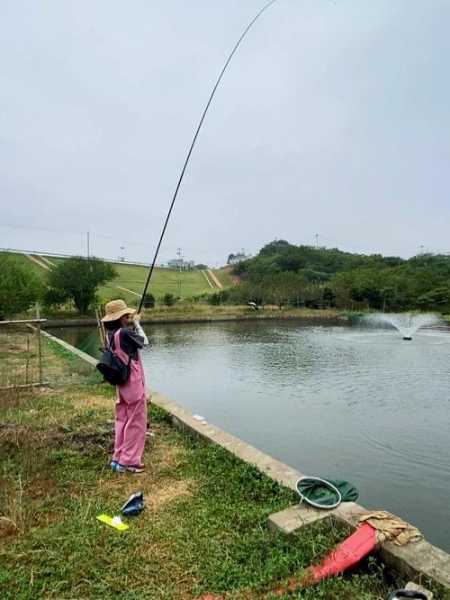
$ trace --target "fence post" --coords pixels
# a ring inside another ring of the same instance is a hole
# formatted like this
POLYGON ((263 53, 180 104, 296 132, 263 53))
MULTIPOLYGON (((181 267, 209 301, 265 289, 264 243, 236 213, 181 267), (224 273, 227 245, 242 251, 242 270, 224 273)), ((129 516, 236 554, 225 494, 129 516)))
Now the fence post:
POLYGON ((28 330, 27 331, 27 341, 26 360, 26 377, 25 384, 28 385, 29 381, 29 370, 30 350, 30 334, 28 330))
POLYGON ((43 376, 42 353, 42 340, 41 331, 40 312, 40 308, 39 303, 36 303, 36 319, 38 319, 37 327, 38 345, 38 358, 39 380, 39 384, 42 385, 43 383, 43 376))

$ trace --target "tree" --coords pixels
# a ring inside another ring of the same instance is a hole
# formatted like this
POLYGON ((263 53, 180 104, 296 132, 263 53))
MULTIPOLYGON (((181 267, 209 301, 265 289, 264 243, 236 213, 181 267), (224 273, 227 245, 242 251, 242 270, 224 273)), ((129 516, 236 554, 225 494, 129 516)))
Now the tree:
POLYGON ((152 309, 155 308, 156 301, 154 295, 150 293, 146 293, 144 297, 143 306, 144 308, 148 308, 152 309))
POLYGON ((281 251, 288 250, 293 247, 290 243, 285 240, 275 240, 265 245, 260 251, 259 254, 261 256, 275 254, 279 253, 281 251))
POLYGON ((209 304, 214 305, 212 306, 217 306, 228 303, 229 302, 231 298, 231 294, 229 290, 226 289, 209 295, 208 300, 209 304))
POLYGON ((450 288, 447 286, 444 286, 430 290, 428 293, 422 295, 417 298, 417 304, 420 308, 425 309, 440 310, 448 308, 450 305, 450 288))
POLYGON ((0 319, 4 319, 10 317, 27 310, 36 302, 40 299, 43 293, 44 286, 41 280, 30 265, 25 264, 19 257, 2 253, 0 256, 0 319))
POLYGON ((315 248, 305 245, 296 246, 284 240, 276 240, 263 247, 257 255, 233 266, 233 273, 240 278, 243 301, 253 289, 266 302, 274 302, 280 305, 289 304, 312 306, 335 306, 339 308, 387 310, 407 310, 430 307, 444 312, 448 309, 445 290, 449 287, 450 275, 450 255, 424 254, 406 260, 399 257, 376 254, 367 255, 344 252, 334 248, 315 248), (287 273, 299 278, 296 284, 284 277, 287 273))
POLYGON ((163 297, 163 303, 168 307, 169 307, 173 306, 176 302, 177 300, 175 296, 171 293, 166 293, 163 297))
POLYGON ((264 280, 264 286, 268 297, 270 301, 278 306, 281 310, 284 305, 288 304, 291 299, 296 295, 296 275, 290 272, 281 272, 270 276, 264 280))
POLYGON ((323 292, 323 297, 322 295, 324 305, 329 308, 334 307, 336 303, 336 295, 333 290, 329 287, 324 287, 323 292))
POLYGON ((64 303, 68 300, 72 300, 80 313, 85 314, 88 310, 97 300, 97 295, 98 287, 113 279, 117 274, 112 265, 97 258, 72 257, 60 263, 52 269, 49 275, 49 288, 45 296, 46 304, 51 306, 64 303))

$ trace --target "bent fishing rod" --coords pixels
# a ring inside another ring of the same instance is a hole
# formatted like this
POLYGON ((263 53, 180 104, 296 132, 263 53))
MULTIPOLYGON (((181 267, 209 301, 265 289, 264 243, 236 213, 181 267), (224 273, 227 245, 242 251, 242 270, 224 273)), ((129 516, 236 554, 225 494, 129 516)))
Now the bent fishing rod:
POLYGON ((220 83, 228 67, 234 56, 247 34, 262 14, 279 0, 271 0, 264 5, 250 22, 244 30, 229 55, 221 71, 209 97, 194 135, 179 177, 169 208, 156 249, 153 260, 151 264, 142 294, 138 310, 138 314, 142 309, 159 253, 160 249, 182 182, 195 145, 204 121, 220 83))

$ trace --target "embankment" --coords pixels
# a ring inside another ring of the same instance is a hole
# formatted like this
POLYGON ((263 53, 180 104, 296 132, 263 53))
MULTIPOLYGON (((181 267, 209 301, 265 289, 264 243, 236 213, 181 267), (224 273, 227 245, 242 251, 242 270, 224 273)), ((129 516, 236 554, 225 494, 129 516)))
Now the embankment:
MULTIPOLYGON (((310 309, 287 309, 269 308, 255 311, 248 308, 239 306, 209 307, 195 306, 187 308, 179 307, 165 309, 157 309, 143 313, 141 322, 145 324, 199 323, 237 321, 280 320, 294 320, 308 322, 331 322, 342 323, 348 320, 347 316, 333 309, 318 310, 310 309)), ((47 318, 46 327, 72 327, 93 326, 98 323, 94 317, 73 317, 69 315, 60 316, 49 314, 47 318)))
MULTIPOLYGON (((298 471, 266 454, 243 441, 211 424, 197 419, 187 410, 181 407, 173 401, 155 392, 152 398, 154 404, 165 411, 174 425, 226 450, 237 458, 254 467, 278 484, 290 489, 294 490, 298 479, 302 474, 298 471)), ((390 542, 382 544, 380 554, 384 563, 393 569, 401 578, 411 579, 431 585, 440 592, 438 598, 450 598, 450 555, 423 539, 417 543, 401 547, 390 542)), ((367 509, 355 503, 345 503, 336 509, 325 514, 296 505, 275 515, 270 522, 277 530, 289 533, 300 530, 305 523, 310 524, 325 520, 329 523, 333 522, 355 529, 362 514, 367 513, 367 509)), ((61 344, 66 350, 71 348, 69 344, 51 336, 54 341, 61 344)), ((96 361, 86 354, 86 359, 91 365, 96 361)), ((80 358, 79 350, 72 348, 80 358)))

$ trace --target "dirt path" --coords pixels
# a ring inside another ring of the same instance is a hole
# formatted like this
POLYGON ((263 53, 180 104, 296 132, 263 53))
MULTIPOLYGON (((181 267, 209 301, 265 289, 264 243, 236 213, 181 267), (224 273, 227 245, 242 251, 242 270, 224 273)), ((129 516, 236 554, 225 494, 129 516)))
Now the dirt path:
POLYGON ((223 285, 211 269, 208 269, 208 274, 211 279, 215 285, 215 287, 219 289, 223 289, 223 285))
POLYGON ((133 295, 138 296, 136 297, 141 297, 141 294, 140 294, 129 289, 121 286, 116 286, 118 290, 124 291, 133 295))
POLYGON ((45 270, 50 271, 50 267, 46 264, 45 263, 40 261, 39 259, 32 255, 28 254, 24 255, 32 262, 36 264, 42 268, 47 269, 45 270))
POLYGON ((211 288, 214 288, 214 286, 209 277, 206 271, 202 271, 202 273, 204 276, 206 280, 211 288))
POLYGON ((39 255, 39 260, 40 260, 46 264, 51 268, 56 266, 54 262, 53 262, 47 258, 41 255, 39 255))

